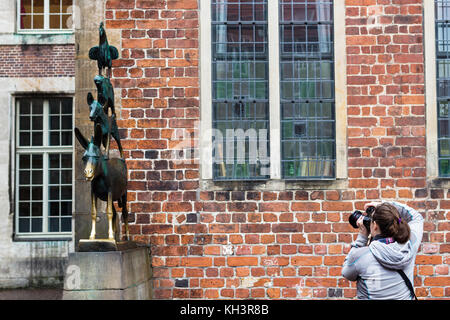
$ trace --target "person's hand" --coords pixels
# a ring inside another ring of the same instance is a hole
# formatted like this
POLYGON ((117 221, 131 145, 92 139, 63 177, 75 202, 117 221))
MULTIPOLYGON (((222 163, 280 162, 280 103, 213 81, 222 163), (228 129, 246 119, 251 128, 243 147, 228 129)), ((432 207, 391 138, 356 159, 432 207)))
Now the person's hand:
POLYGON ((364 206, 364 212, 366 212, 367 208, 371 206, 372 206, 376 208, 382 204, 382 202, 369 202, 371 203, 366 203, 364 206))
POLYGON ((359 233, 366 237, 370 236, 369 235, 369 231, 366 228, 363 223, 364 216, 361 216, 357 221, 357 225, 359 228, 359 233))

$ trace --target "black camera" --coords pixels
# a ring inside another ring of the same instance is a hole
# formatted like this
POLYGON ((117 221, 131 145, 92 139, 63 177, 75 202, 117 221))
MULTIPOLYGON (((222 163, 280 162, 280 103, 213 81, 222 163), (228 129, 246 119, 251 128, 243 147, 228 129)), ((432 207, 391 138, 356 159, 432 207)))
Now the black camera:
POLYGON ((351 224, 353 228, 358 228, 357 224, 357 220, 362 216, 364 217, 363 219, 363 223, 366 228, 368 232, 370 232, 370 228, 371 218, 372 215, 375 210, 375 206, 369 206, 366 210, 367 215, 363 215, 362 211, 357 210, 354 212, 349 216, 349 223, 351 224))

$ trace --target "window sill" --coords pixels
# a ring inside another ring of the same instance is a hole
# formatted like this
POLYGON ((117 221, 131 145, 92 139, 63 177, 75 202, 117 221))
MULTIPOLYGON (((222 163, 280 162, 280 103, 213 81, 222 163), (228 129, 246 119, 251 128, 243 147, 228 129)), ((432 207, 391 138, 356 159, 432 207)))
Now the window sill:
POLYGON ((49 32, 51 31, 39 32, 34 31, 26 32, 19 31, 16 33, 12 34, 0 34, 0 43, 3 45, 50 45, 75 44, 75 35, 73 31, 67 32, 49 32))
POLYGON ((47 29, 49 30, 41 29, 26 29, 22 30, 17 30, 17 34, 60 34, 74 34, 74 30, 71 29, 59 30, 54 29, 56 30, 47 29))
POLYGON ((432 188, 442 188, 446 189, 450 188, 450 177, 431 177, 427 179, 428 185, 432 188))
POLYGON ((57 234, 41 233, 32 233, 28 234, 15 234, 13 237, 13 241, 18 242, 44 241, 72 241, 73 239, 72 233, 61 233, 57 234))
POLYGON ((313 180, 266 180, 244 181, 227 181, 205 180, 200 180, 200 189, 203 191, 245 191, 249 190, 270 191, 306 190, 335 190, 348 188, 348 180, 340 178, 341 179, 313 180))

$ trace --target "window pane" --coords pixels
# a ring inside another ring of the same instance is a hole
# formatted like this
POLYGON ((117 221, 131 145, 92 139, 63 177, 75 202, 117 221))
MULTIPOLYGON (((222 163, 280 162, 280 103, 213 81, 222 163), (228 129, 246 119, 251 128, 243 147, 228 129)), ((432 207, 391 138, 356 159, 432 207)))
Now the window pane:
POLYGON ((72 168, 72 154, 61 154, 61 168, 72 168))
POLYGON ((50 132, 50 139, 49 144, 52 146, 57 146, 61 144, 60 141, 60 133, 58 132, 50 132))
POLYGON ((22 217, 29 217, 31 212, 30 213, 30 209, 31 207, 29 202, 23 202, 19 203, 19 216, 22 217))
POLYGON ((70 8, 73 4, 73 0, 61 0, 62 6, 62 13, 68 13, 69 11, 69 6, 70 8))
POLYGON ((283 0, 280 4, 280 70, 281 126, 282 172, 284 178, 290 179, 303 178, 326 178, 334 176, 335 156, 334 77, 333 44, 333 1, 329 0, 306 1, 298 0, 283 0))
POLYGON ((61 119, 61 129, 67 129, 71 130, 72 126, 72 116, 70 115, 66 116, 62 116, 61 119))
POLYGON ((43 144, 43 134, 40 132, 33 132, 32 139, 32 145, 35 146, 42 146, 43 144))
POLYGON ((30 14, 32 13, 32 9, 31 4, 32 0, 21 0, 21 13, 26 13, 30 14))
POLYGON ((31 181, 30 180, 30 171, 19 170, 19 184, 22 185, 29 185, 31 181))
POLYGON ((49 114, 53 115, 54 114, 59 115, 61 110, 60 107, 60 99, 50 99, 49 102, 49 114))
POLYGON ((42 210, 42 202, 33 202, 32 205, 32 216, 35 217, 41 217, 43 213, 42 210))
POLYGON ((43 156, 39 154, 33 154, 32 157, 32 168, 35 169, 42 169, 43 167, 43 156))
POLYGON ((49 199, 52 200, 59 200, 60 198, 60 188, 56 186, 57 187, 51 186, 49 189, 49 199))
POLYGON ((33 170, 32 173, 32 183, 35 184, 42 184, 43 182, 43 171, 41 170, 33 170))
POLYGON ((61 11, 61 5, 60 1, 62 0, 49 0, 50 2, 50 13, 60 13, 61 11))
POLYGON ((32 119, 32 130, 35 131, 42 131, 43 129, 43 125, 42 120, 43 120, 42 116, 33 116, 32 119))
POLYGON ((269 158, 268 130, 269 126, 268 97, 268 54, 267 31, 267 0, 244 1, 244 0, 228 2, 213 0, 212 5, 213 20, 212 24, 213 66, 213 128, 215 128, 213 157, 214 161, 213 171, 215 179, 226 180, 264 179, 268 178, 269 158))
POLYGON ((31 137, 30 133, 26 132, 20 132, 19 143, 20 146, 30 146, 30 137, 31 137))
POLYGON ((50 24, 50 28, 53 29, 60 29, 61 27, 61 17, 62 16, 58 15, 51 14, 49 17, 50 24))
POLYGON ((49 212, 50 216, 59 216, 60 214, 60 206, 59 208, 60 203, 58 202, 50 202, 49 205, 49 212))
POLYGON ((42 232, 42 223, 43 219, 41 218, 32 218, 31 221, 32 225, 31 226, 31 232, 42 232))
POLYGON ((19 232, 30 232, 30 219, 26 218, 19 218, 19 232))
POLYGON ((44 12, 44 0, 33 0, 33 13, 39 13, 43 14, 44 12))
POLYGON ((72 212, 72 206, 71 202, 61 202, 61 211, 60 209, 61 215, 63 215, 70 216, 72 212))
POLYGON ((50 154, 49 157, 49 167, 52 168, 59 168, 60 166, 60 154, 50 154))
POLYGON ((60 231, 59 229, 59 225, 60 219, 58 218, 49 218, 49 231, 52 232, 56 232, 60 231))
POLYGON ((50 116, 50 130, 56 130, 60 129, 60 117, 58 116, 50 116))
POLYGON ((30 117, 28 116, 22 116, 20 117, 19 130, 29 130, 31 129, 30 122, 30 117))
POLYGON ((64 184, 71 184, 72 178, 72 174, 71 170, 61 170, 61 183, 64 184))
POLYGON ((20 186, 19 189, 19 201, 27 201, 31 199, 31 188, 27 187, 24 187, 20 186))
POLYGON ((33 115, 42 115, 43 113, 43 100, 41 99, 34 99, 30 102, 32 102, 32 111, 33 115))
POLYGON ((72 198, 72 187, 70 186, 63 186, 65 187, 61 187, 61 200, 71 200, 72 198))
POLYGON ((33 15, 33 29, 44 29, 44 15, 33 15))
POLYGON ((72 132, 70 131, 63 131, 61 135, 61 145, 66 145, 64 146, 71 145, 72 145, 72 132))
POLYGON ((62 15, 62 20, 61 29, 72 29, 73 27, 73 22, 72 15, 70 14, 65 14, 67 15, 62 15))
POLYGON ((30 101, 26 99, 21 99, 19 103, 20 107, 20 114, 23 115, 29 115, 31 110, 30 103, 30 101))
POLYGON ((71 230, 71 221, 72 221, 71 217, 64 217, 66 218, 61 218, 61 232, 70 232, 71 230))
POLYGON ((30 15, 21 15, 20 18, 20 28, 23 29, 32 29, 32 16, 30 15))
POLYGON ((43 191, 42 187, 32 187, 32 200, 42 200, 43 198, 42 193, 42 189, 43 191))
POLYGON ((49 183, 53 185, 59 184, 60 182, 60 174, 59 170, 50 170, 49 173, 49 183))
POLYGON ((26 169, 30 168, 30 159, 31 155, 25 154, 19 156, 19 168, 22 169, 26 169))
POLYGON ((72 98, 64 98, 62 99, 61 100, 61 113, 64 114, 68 114, 72 116, 73 111, 72 108, 72 98))

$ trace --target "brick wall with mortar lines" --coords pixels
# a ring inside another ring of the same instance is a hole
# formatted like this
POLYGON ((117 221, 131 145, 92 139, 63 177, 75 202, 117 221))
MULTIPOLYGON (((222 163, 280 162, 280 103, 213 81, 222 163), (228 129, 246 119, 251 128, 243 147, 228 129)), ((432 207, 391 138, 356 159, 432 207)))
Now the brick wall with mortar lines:
POLYGON ((74 77, 75 73, 75 47, 72 43, 67 45, 0 45, 0 77, 74 77))
POLYGON ((129 208, 132 214, 130 229, 135 240, 151 244, 155 298, 354 298, 356 293, 356 285, 341 277, 341 269, 351 241, 356 238, 356 233, 346 222, 350 213, 372 200, 398 200, 415 208, 426 218, 423 244, 417 257, 415 283, 417 296, 425 298, 450 297, 449 254, 449 190, 428 187, 426 179, 423 31, 422 0, 346 0, 346 21, 348 116, 348 188, 344 190, 224 191, 200 190, 198 164, 178 164, 170 153, 178 147, 173 140, 174 130, 181 129, 196 133, 195 123, 199 120, 199 13, 197 0, 173 1, 107 0, 105 10, 106 29, 122 29, 121 58, 114 62, 113 79, 115 88, 121 88, 121 110, 119 122, 129 170, 129 208))

